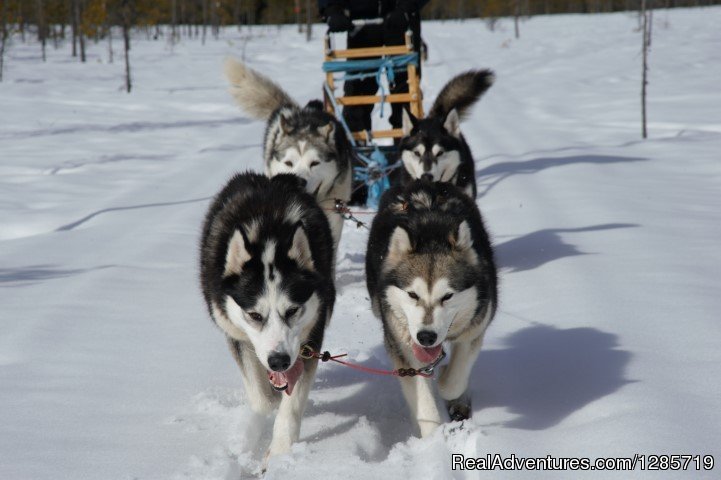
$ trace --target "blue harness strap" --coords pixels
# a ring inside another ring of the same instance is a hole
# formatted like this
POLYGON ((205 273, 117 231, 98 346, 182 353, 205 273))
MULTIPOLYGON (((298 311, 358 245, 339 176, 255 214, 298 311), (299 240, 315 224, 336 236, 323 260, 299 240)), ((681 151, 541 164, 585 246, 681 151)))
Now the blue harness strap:
POLYGON ((383 116, 386 92, 381 79, 385 75, 390 86, 395 82, 395 71, 403 69, 409 65, 418 65, 418 60, 419 56, 417 52, 403 55, 397 55, 381 58, 361 60, 343 60, 327 61, 323 63, 322 68, 324 72, 336 73, 341 72, 346 73, 343 77, 344 81, 375 77, 381 93, 380 112, 381 119, 383 116))
MULTIPOLYGON (((381 92, 380 113, 382 118, 386 94, 382 81, 383 74, 385 75, 390 86, 395 82, 395 72, 404 68, 409 65, 418 65, 419 57, 417 51, 409 54, 390 56, 383 58, 360 60, 327 61, 322 64, 323 71, 327 73, 344 73, 343 80, 351 80, 375 77, 381 92)), ((376 146, 369 156, 357 151, 357 145, 351 131, 342 115, 336 115, 354 148, 356 156, 364 166, 353 167, 354 180, 364 182, 368 189, 366 206, 377 209, 382 193, 391 186, 387 175, 402 164, 398 161, 389 165, 385 154, 376 146)), ((339 112, 340 108, 329 85, 324 82, 324 90, 335 111, 339 112)))

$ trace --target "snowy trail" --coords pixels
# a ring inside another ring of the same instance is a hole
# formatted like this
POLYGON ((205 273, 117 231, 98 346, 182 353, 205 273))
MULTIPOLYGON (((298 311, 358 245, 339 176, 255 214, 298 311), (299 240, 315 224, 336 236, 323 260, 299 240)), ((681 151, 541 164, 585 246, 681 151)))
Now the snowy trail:
MULTIPOLYGON (((501 306, 473 372, 473 421, 447 425, 430 439, 415 439, 396 379, 370 377, 338 366, 321 365, 297 445, 291 454, 272 461, 266 479, 326 475, 349 478, 487 478, 487 473, 450 471, 451 454, 590 457, 661 453, 714 454, 719 461, 721 329, 718 322, 721 257, 721 168, 721 91, 716 87, 721 68, 721 34, 708 19, 721 13, 715 8, 658 12, 651 63, 650 140, 640 141, 638 118, 638 39, 633 15, 540 16, 522 24, 520 41, 513 40, 509 24, 492 34, 479 22, 428 23, 423 30, 432 55, 422 77, 427 106, 450 76, 469 68, 494 68, 499 79, 462 127, 477 159, 479 203, 493 237, 502 271, 501 306)), ((251 65, 274 78, 302 102, 319 94, 321 50, 318 43, 306 44, 292 28, 256 28, 248 43, 233 29, 219 42, 168 44, 138 39, 133 49, 137 88, 131 96, 120 92, 122 64, 104 64, 104 50, 92 51, 88 65, 69 63, 66 52, 51 52, 47 65, 38 62, 38 46, 14 44, 9 51, 6 82, 0 85, 0 352, 0 477, 9 479, 92 478, 244 478, 256 476, 269 434, 270 420, 249 413, 237 370, 220 333, 208 318, 196 283, 198 232, 208 200, 235 170, 259 169, 263 124, 243 118, 231 101, 220 73, 223 55, 245 52, 251 65)), ((365 231, 346 224, 337 263, 338 300, 324 347, 370 367, 388 367, 379 324, 370 312, 364 280, 365 231)), ((526 472, 526 478, 578 478, 578 472, 526 472)), ((679 472, 634 473, 634 478, 679 478, 679 472)), ((686 471, 685 478, 715 478, 713 472, 686 471)), ((515 478, 520 472, 493 472, 492 478, 515 478)), ((604 472, 597 478, 627 478, 628 474, 604 472)))

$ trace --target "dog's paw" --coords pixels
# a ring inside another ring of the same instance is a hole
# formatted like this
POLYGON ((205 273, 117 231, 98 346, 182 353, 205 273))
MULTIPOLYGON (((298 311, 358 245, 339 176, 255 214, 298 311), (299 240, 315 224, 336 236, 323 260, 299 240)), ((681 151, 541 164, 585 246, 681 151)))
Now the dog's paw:
POLYGON ((471 418, 472 414, 472 408, 470 395, 467 392, 457 398, 452 400, 446 401, 446 407, 451 421, 462 421, 471 418))

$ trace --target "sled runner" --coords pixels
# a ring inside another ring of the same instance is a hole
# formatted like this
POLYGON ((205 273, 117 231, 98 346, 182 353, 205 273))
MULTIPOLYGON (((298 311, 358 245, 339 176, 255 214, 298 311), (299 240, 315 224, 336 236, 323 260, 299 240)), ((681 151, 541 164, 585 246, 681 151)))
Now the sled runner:
MULTIPOLYGON (((368 207, 376 208, 382 194, 390 185, 389 175, 400 166, 399 155, 395 142, 403 136, 402 128, 391 128, 383 130, 359 131, 351 131, 342 114, 343 107, 352 106, 380 104, 382 117, 387 104, 400 103, 408 103, 410 111, 416 118, 423 118, 422 93, 418 76, 419 54, 413 50, 411 30, 405 32, 405 45, 399 45, 362 48, 334 49, 331 33, 325 34, 325 59, 323 66, 326 77, 323 87, 325 109, 336 117, 343 126, 352 145, 356 158, 353 168, 354 192, 365 187, 368 191, 366 203, 368 207), (336 91, 338 82, 375 77, 380 91, 375 95, 337 96, 336 91), (408 93, 388 93, 388 86, 394 83, 395 74, 400 71, 406 71, 408 79, 408 93), (376 139, 394 139, 394 145, 379 145, 376 139)), ((373 24, 382 24, 383 19, 354 20, 353 24, 356 29, 373 24)))

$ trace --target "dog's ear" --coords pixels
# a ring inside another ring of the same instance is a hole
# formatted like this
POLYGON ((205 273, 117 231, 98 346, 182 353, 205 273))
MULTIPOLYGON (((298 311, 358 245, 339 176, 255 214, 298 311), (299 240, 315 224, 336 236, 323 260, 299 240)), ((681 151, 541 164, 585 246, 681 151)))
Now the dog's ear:
POLYGON ((399 226, 395 228, 391 236, 388 250, 387 259, 390 265, 395 265, 401 262, 413 249, 410 238, 406 230, 399 226))
POLYGON ((473 245, 473 240, 471 231, 467 221, 462 221, 459 225, 458 229, 455 235, 449 239, 452 246, 459 251, 463 251, 471 249, 473 245))
POLYGON ((320 126, 318 129, 318 133, 324 138, 326 142, 329 142, 333 135, 335 130, 335 126, 333 122, 329 121, 326 125, 320 126))
POLYGON ((448 114, 444 122, 444 128, 453 136, 459 138, 461 133, 460 130, 460 119, 457 111, 454 107, 448 114))
POLYGON ((279 113, 279 125, 282 131, 286 134, 290 133, 292 129, 291 120, 291 112, 283 108, 279 113))
POLYGON ((224 274, 224 277, 240 274, 245 263, 249 261, 251 256, 248 250, 249 241, 245 233, 242 228, 238 228, 233 234, 228 244, 226 255, 224 274))
POLYGON ((311 270, 314 270, 314 266, 309 241, 304 229, 301 223, 297 223, 290 248, 288 252, 288 257, 296 262, 300 268, 311 270))
POLYGON ((404 107, 402 115, 402 131, 404 136, 408 136, 416 125, 417 121, 416 117, 406 109, 404 107))
POLYGON ((453 234, 449 237, 449 241, 453 249, 465 255, 466 259, 471 265, 478 265, 478 257, 473 247, 473 239, 470 227, 467 221, 462 221, 459 226, 455 236, 453 234))

